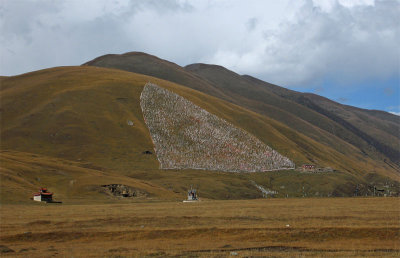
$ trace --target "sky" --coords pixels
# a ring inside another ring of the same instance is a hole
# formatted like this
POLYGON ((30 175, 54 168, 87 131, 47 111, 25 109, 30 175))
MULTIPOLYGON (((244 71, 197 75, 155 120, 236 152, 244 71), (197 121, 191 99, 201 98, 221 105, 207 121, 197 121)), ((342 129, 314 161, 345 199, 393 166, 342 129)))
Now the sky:
POLYGON ((312 92, 342 103, 363 108, 384 110, 400 116, 400 0, 245 0, 131 0, 0 0, 0 75, 10 76, 56 66, 79 65, 104 54, 120 54, 133 51, 145 52, 184 66, 193 63, 205 63, 221 65, 240 74, 247 74, 271 83, 302 92, 312 92))

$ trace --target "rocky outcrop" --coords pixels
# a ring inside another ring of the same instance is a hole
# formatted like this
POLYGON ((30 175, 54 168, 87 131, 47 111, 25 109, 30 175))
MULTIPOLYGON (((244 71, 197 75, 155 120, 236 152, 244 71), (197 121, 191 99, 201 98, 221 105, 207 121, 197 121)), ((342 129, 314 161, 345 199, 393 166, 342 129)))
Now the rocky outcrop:
POLYGON ((147 193, 141 190, 133 188, 133 187, 121 184, 111 184, 107 185, 103 185, 101 186, 103 191, 107 194, 112 195, 118 197, 142 197, 147 196, 147 193))

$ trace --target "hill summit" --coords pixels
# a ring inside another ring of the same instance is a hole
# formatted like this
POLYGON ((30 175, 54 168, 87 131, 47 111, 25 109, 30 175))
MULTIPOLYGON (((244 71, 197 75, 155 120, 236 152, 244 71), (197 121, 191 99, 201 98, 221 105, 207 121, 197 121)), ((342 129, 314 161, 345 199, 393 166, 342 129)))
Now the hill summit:
POLYGON ((147 82, 141 95, 141 105, 144 117, 154 143, 157 156, 162 169, 202 169, 233 172, 258 172, 290 168, 294 168, 294 163, 247 132, 210 113, 182 97, 170 91, 147 82))

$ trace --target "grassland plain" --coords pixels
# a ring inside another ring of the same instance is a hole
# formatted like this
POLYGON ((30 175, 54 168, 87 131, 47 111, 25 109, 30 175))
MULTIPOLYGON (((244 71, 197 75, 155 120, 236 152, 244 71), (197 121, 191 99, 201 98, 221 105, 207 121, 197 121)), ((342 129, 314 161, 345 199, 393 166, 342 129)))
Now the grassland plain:
POLYGON ((1 253, 2 257, 12 256, 17 257, 96 257, 100 256, 113 257, 149 256, 202 257, 224 257, 236 253, 237 257, 260 256, 289 257, 303 256, 318 257, 324 256, 335 257, 398 257, 400 253, 400 215, 398 198, 292 198, 287 199, 265 199, 234 201, 203 201, 195 203, 169 202, 77 205, 53 205, 38 203, 32 203, 28 205, 2 205, 1 210, 0 241, 1 249, 10 251, 1 253))

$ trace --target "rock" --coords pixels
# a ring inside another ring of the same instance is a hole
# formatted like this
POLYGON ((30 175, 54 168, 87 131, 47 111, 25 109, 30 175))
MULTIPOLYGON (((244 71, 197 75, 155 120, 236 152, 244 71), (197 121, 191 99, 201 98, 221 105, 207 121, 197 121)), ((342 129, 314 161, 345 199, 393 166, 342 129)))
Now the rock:
POLYGON ((130 186, 119 184, 111 184, 107 185, 104 185, 100 186, 104 189, 102 191, 108 194, 118 197, 138 197, 147 196, 147 193, 144 191, 134 188, 130 186))

